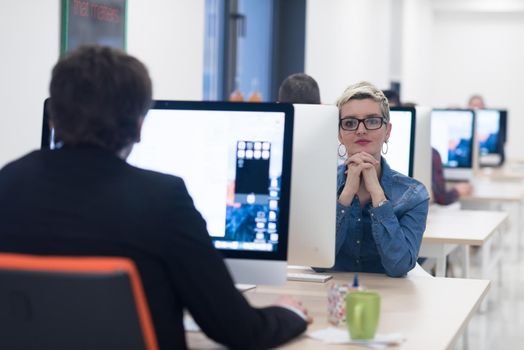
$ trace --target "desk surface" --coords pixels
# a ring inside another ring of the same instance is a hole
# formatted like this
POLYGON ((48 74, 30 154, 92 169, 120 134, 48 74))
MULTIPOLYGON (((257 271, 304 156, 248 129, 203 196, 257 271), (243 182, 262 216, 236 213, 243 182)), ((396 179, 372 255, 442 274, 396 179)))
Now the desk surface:
POLYGON ((508 218, 508 214, 504 212, 468 210, 443 210, 441 211, 430 211, 428 216, 426 230, 423 237, 423 243, 456 244, 479 245, 483 245, 508 218))
MULTIPOLYGON (((456 340, 462 333, 470 318, 488 291, 490 282, 486 280, 455 279, 426 277, 392 278, 377 274, 359 274, 361 282, 368 289, 378 291, 382 298, 381 318, 378 333, 401 333, 408 339, 399 347, 393 347, 387 349, 450 349, 456 340)), ((327 284, 300 282, 288 282, 285 286, 279 287, 260 286, 245 294, 253 306, 268 306, 280 295, 285 294, 295 296, 304 302, 315 321, 309 326, 308 332, 330 326, 327 320, 327 284)), ((303 335, 284 345, 281 349, 297 350, 330 349, 365 349, 361 347, 345 345, 327 345, 303 335)), ((221 348, 200 333, 188 333, 188 344, 191 349, 210 349, 221 348)), ((353 277, 353 273, 334 274, 334 281, 349 283, 353 277)))
POLYGON ((477 180, 473 182, 473 193, 469 196, 464 197, 460 199, 461 202, 476 201, 508 201, 512 202, 524 200, 524 183, 520 182, 514 182, 510 181, 506 182, 483 180, 477 180))
POLYGON ((482 169, 478 171, 475 175, 476 178, 483 179, 481 178, 496 181, 505 181, 522 182, 524 179, 524 172, 518 171, 513 170, 505 168, 496 168, 494 169, 488 168, 486 169, 482 169))
POLYGON ((502 181, 524 181, 524 163, 521 162, 517 163, 510 163, 506 162, 502 167, 495 167, 493 168, 489 167, 481 168, 476 172, 475 176, 488 178, 493 180, 502 181))

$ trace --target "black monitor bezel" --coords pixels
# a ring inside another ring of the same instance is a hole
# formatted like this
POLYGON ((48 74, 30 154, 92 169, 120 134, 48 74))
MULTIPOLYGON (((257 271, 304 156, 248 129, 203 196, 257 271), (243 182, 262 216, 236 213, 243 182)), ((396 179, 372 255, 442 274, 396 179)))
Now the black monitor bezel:
POLYGON ((474 156, 475 150, 474 143, 476 140, 475 134, 476 130, 476 122, 475 113, 473 109, 461 108, 433 108, 431 114, 432 121, 434 117, 434 112, 447 112, 445 111, 454 112, 469 112, 471 115, 471 140, 470 145, 471 148, 469 156, 469 166, 459 166, 453 167, 446 164, 442 164, 443 168, 450 169, 474 169, 474 156))
POLYGON ((51 138, 51 131, 49 123, 50 119, 49 118, 49 113, 48 111, 50 98, 46 98, 44 102, 43 111, 43 121, 42 125, 41 142, 41 149, 46 149, 50 148, 51 138))
POLYGON ((500 113, 500 124, 501 140, 503 147, 507 141, 507 136, 508 128, 507 130, 508 120, 508 111, 505 109, 497 109, 500 113))
MULTIPOLYGON (((413 177, 414 171, 415 146, 416 128, 416 109, 413 107, 390 107, 390 112, 393 111, 406 112, 410 112, 411 116, 410 144, 409 153, 408 177, 413 177)), ((394 129, 391 131, 394 132, 394 129)), ((387 160, 387 154, 386 157, 387 160)), ((395 170, 397 169, 392 169, 395 170)))

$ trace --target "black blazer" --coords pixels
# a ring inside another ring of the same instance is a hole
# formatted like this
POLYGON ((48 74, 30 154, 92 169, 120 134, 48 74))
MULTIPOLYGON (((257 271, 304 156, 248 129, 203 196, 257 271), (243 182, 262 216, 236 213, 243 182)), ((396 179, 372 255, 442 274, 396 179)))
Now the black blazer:
POLYGON ((33 152, 18 160, 5 166, 0 172, 0 251, 36 254, 118 256, 132 257, 139 269, 152 315, 156 333, 161 349, 185 349, 186 345, 182 319, 184 309, 188 309, 207 336, 231 348, 242 349, 262 349, 276 346, 303 332, 307 325, 298 315, 282 307, 253 308, 236 289, 221 257, 214 248, 206 230, 206 223, 195 208, 183 182, 180 178, 133 167, 109 152, 93 147, 77 147, 33 152))

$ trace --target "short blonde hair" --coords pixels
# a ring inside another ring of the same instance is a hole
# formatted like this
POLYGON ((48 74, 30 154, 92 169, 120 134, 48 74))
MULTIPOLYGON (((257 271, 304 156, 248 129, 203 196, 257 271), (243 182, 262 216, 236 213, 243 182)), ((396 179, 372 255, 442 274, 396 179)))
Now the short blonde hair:
POLYGON ((346 88, 342 95, 337 100, 336 104, 340 111, 343 105, 347 103, 351 100, 356 100, 371 99, 379 104, 382 116, 385 118, 386 122, 390 122, 389 104, 387 99, 381 90, 377 88, 372 84, 365 81, 361 81, 346 88))

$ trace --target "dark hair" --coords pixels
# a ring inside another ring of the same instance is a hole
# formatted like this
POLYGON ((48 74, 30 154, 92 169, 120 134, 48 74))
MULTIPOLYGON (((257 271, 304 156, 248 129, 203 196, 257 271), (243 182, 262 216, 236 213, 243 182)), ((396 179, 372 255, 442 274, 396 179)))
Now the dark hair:
POLYGON ((60 59, 53 69, 50 87, 50 100, 49 109, 50 119, 55 129, 56 138, 67 145, 95 145, 116 152, 139 140, 139 118, 145 116, 151 105, 152 95, 152 84, 146 67, 137 59, 119 50, 107 47, 93 45, 78 48, 60 59))
POLYGON ((316 81, 309 75, 301 73, 297 73, 289 76, 284 80, 280 86, 278 100, 280 102, 310 104, 321 104, 319 87, 316 81))
POLYGON ((385 95, 388 100, 390 107, 398 106, 402 106, 401 102, 400 101, 400 97, 398 93, 394 90, 383 90, 384 95, 385 95))

